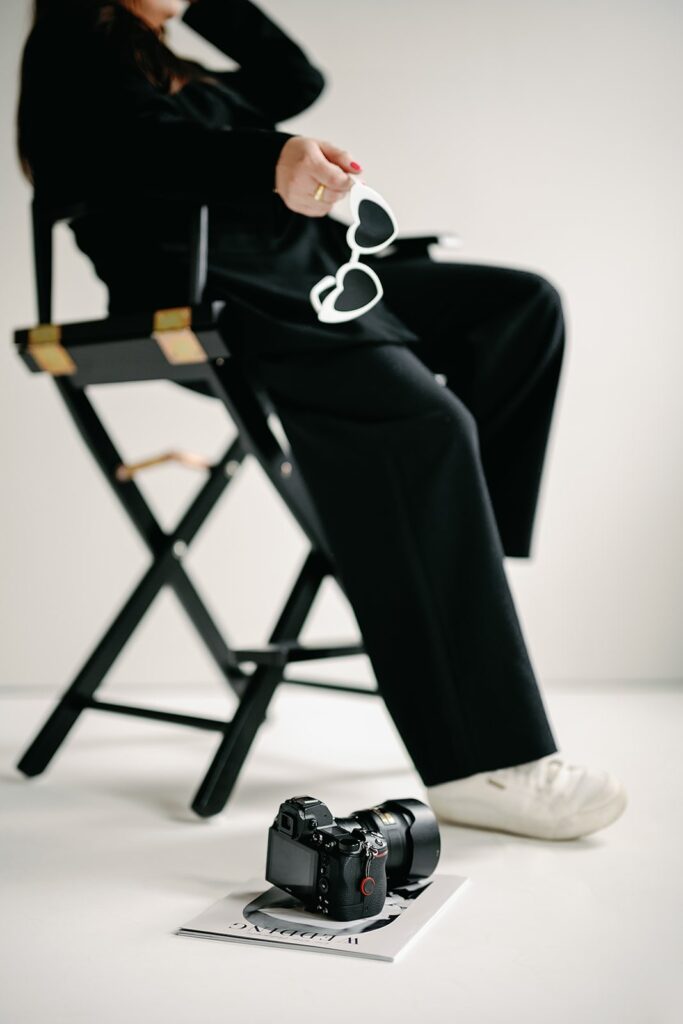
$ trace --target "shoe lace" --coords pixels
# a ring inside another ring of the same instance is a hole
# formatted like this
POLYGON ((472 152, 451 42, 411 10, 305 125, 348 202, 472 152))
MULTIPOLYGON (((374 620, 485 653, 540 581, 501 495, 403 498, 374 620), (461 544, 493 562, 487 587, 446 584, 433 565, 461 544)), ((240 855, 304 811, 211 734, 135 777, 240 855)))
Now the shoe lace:
POLYGON ((509 770, 517 773, 526 775, 534 782, 538 789, 548 791, 554 788, 561 774, 570 772, 581 771, 580 766, 572 764, 557 756, 550 755, 542 759, 513 767, 509 770))

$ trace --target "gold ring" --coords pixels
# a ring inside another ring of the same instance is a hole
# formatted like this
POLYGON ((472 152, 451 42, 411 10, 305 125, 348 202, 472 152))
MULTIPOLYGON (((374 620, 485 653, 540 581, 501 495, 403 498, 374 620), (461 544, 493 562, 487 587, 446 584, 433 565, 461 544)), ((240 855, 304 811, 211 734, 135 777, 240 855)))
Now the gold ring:
POLYGON ((314 199, 319 201, 322 197, 325 188, 324 184, 320 183, 317 187, 314 194, 314 199))

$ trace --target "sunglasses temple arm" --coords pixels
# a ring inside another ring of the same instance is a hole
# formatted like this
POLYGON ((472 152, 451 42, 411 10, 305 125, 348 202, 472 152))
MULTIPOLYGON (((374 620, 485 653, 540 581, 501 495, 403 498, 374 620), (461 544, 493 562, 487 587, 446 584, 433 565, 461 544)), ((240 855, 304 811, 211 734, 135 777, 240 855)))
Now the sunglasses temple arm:
POLYGON ((321 292, 326 290, 335 285, 336 281, 335 276, 327 275, 320 280, 316 285, 314 285, 309 294, 310 300, 317 314, 319 313, 322 307, 322 303, 319 297, 321 292))

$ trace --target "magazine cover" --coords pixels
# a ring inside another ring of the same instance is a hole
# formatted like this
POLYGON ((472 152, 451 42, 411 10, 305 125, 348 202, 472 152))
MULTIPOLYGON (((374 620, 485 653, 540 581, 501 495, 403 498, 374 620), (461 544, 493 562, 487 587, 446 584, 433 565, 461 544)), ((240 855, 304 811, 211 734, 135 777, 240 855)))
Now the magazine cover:
POLYGON ((296 898, 276 887, 265 888, 263 879, 250 880, 177 930, 179 935, 313 949, 392 962, 463 887, 467 879, 460 876, 434 874, 427 880, 390 889, 381 914, 353 921, 337 921, 306 911, 296 898))

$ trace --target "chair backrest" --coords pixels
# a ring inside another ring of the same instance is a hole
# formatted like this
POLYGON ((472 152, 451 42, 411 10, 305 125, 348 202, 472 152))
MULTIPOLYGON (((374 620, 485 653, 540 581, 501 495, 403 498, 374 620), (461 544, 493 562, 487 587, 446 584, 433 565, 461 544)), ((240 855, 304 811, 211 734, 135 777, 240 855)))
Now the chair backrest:
POLYGON ((77 389, 90 384, 152 379, 195 380, 198 367, 209 360, 224 359, 232 354, 218 322, 225 303, 203 299, 207 279, 209 215, 207 205, 193 197, 177 194, 144 194, 143 202, 163 202, 164 211, 170 203, 180 208, 188 230, 189 280, 186 294, 179 296, 174 308, 150 309, 112 315, 97 320, 59 324, 53 323, 53 229, 59 222, 70 222, 87 214, 102 212, 110 215, 122 206, 107 200, 79 202, 58 206, 47 202, 44 194, 35 193, 32 206, 35 283, 38 312, 37 324, 14 331, 16 350, 31 372, 46 372, 56 377, 67 377, 77 389))
MULTIPOLYGON (((50 204, 35 194, 32 204, 32 226, 35 282, 38 318, 39 324, 50 324, 52 319, 53 251, 53 230, 56 224, 70 221, 84 215, 107 209, 104 203, 82 201, 61 207, 50 204)), ((188 206, 190 210, 189 266, 188 299, 189 305, 198 305, 201 301, 206 283, 208 267, 208 237, 209 223, 208 206, 183 196, 163 196, 165 202, 188 206)))

